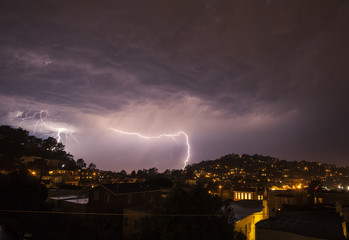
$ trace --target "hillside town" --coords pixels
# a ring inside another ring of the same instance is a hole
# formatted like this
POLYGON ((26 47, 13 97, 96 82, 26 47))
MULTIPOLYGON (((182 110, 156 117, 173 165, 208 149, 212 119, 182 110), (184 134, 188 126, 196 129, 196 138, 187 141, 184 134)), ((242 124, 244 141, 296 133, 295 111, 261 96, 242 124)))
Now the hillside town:
MULTIPOLYGON (((129 173, 123 170, 117 172, 100 170, 93 162, 87 166, 83 159, 75 160, 64 151, 64 145, 57 149, 54 140, 49 149, 47 139, 35 145, 39 140, 31 136, 24 130, 1 126, 1 145, 8 148, 2 148, 1 156, 2 166, 0 178, 3 195, 0 200, 1 222, 15 231, 40 239, 50 234, 51 239, 81 234, 75 220, 89 226, 91 231, 95 228, 96 236, 114 239, 143 239, 145 226, 144 219, 159 215, 172 217, 195 213, 198 217, 207 218, 204 212, 191 212, 192 209, 186 210, 184 205, 175 212, 162 212, 154 207, 169 202, 171 208, 183 200, 177 197, 203 188, 202 199, 217 199, 233 212, 232 230, 236 239, 246 239, 250 240, 261 239, 294 239, 346 239, 349 220, 349 168, 315 162, 290 162, 266 156, 229 154, 216 160, 209 160, 187 166, 181 170, 167 170, 161 173, 155 168, 136 170, 129 173), (17 217, 21 215, 28 215, 29 209, 34 217, 42 221, 35 213, 45 213, 65 230, 67 222, 78 232, 73 234, 69 229, 62 234, 53 229, 47 232, 40 232, 33 226, 25 227, 17 217), (17 164, 6 164, 5 158, 12 159, 17 164), (6 185, 7 179, 17 179, 6 185), (31 195, 31 203, 24 200, 31 195), (14 159, 14 152, 18 154, 14 159), (46 148, 41 152, 42 146, 46 148)), ((217 216, 226 216, 221 212, 214 211, 217 216)), ((193 201, 200 201, 198 194, 193 201)))

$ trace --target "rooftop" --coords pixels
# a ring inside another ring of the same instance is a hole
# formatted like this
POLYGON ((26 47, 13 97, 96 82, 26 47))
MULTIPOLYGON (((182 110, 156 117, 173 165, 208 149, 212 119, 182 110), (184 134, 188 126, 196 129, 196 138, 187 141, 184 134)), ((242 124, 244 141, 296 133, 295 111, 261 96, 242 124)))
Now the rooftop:
POLYGON ((115 194, 129 193, 136 192, 149 191, 156 190, 160 190, 160 188, 156 186, 152 186, 148 184, 142 183, 123 183, 121 184, 104 184, 98 185, 108 189, 115 194))
POLYGON ((242 201, 238 201, 230 203, 229 206, 233 208, 235 218, 239 221, 240 220, 254 213, 259 212, 263 210, 263 206, 261 202, 260 201, 248 200, 240 200, 242 201))
POLYGON ((297 234, 305 236, 314 237, 322 239, 346 239, 343 234, 342 223, 343 219, 332 209, 323 209, 319 210, 305 209, 293 209, 290 211, 282 212, 278 214, 275 218, 270 218, 266 220, 262 220, 256 224, 256 227, 262 229, 271 229, 279 231, 288 232, 297 234))

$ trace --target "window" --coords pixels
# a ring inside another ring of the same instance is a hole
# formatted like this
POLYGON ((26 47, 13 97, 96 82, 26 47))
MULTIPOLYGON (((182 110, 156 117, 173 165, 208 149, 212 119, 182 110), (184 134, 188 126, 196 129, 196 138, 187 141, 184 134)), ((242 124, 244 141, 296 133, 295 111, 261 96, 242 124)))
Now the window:
POLYGON ((248 199, 251 200, 251 193, 248 193, 248 199))
POLYGON ((129 218, 125 217, 124 222, 124 226, 127 227, 128 225, 128 219, 129 218))
POLYGON ((134 227, 137 231, 138 227, 138 221, 136 219, 134 223, 134 227))

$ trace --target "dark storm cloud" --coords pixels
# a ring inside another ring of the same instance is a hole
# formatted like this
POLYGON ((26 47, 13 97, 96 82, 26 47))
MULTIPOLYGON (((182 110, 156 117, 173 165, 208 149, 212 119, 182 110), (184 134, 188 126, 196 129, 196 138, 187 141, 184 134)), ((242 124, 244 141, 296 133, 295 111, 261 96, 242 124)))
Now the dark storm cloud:
MULTIPOLYGON (((0 57, 1 85, 0 94, 5 98, 13 97, 49 105, 64 107, 101 115, 117 112, 122 113, 131 106, 145 105, 162 109, 171 108, 188 108, 187 97, 198 99, 195 103, 200 110, 197 117, 193 112, 193 122, 210 119, 232 121, 223 126, 239 133, 232 139, 231 134, 217 136, 225 147, 213 144, 213 156, 234 151, 248 151, 249 147, 254 146, 251 151, 261 151, 287 158, 327 161, 336 161, 347 154, 348 138, 348 100, 347 93, 349 72, 346 65, 349 51, 346 46, 349 41, 349 6, 347 1, 241 1, 107 1, 2 1, 0 3, 0 57), (235 119, 246 119, 255 125, 246 130, 242 121, 235 119), (222 148, 215 152, 214 148, 222 148)), ((215 129, 212 121, 212 134, 226 132, 218 122, 215 129)), ((189 119, 176 114, 179 122, 189 119)), ((210 138, 201 133, 198 128, 195 132, 204 138, 210 138)), ((203 146, 205 141, 197 140, 197 146, 203 146)), ((165 118, 163 122, 171 121, 165 118)))

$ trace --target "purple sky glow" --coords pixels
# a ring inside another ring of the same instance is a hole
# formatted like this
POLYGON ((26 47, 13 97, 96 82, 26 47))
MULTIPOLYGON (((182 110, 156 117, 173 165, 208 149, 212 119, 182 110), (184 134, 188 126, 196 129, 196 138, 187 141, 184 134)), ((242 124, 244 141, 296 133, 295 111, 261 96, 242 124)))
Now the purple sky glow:
POLYGON ((216 158, 229 153, 270 155, 282 159, 316 161, 348 166, 349 158, 349 30, 349 0, 251 0, 181 0, 175 1, 93 0, 0 0, 0 123, 24 128, 40 137, 60 135, 67 150, 76 158, 83 158, 87 163, 94 162, 99 169, 120 171, 156 167, 160 170, 182 168, 187 152, 185 135, 147 139, 114 131, 136 132, 144 136, 156 136, 181 132, 187 133, 191 149, 189 163, 216 158))

